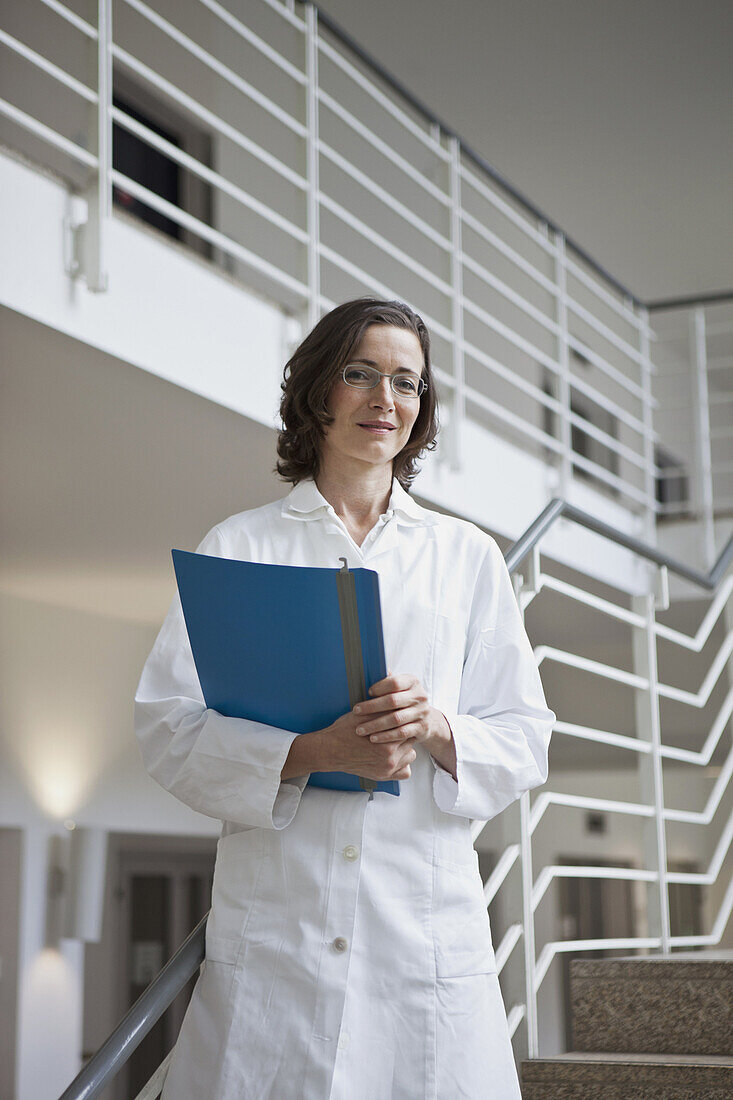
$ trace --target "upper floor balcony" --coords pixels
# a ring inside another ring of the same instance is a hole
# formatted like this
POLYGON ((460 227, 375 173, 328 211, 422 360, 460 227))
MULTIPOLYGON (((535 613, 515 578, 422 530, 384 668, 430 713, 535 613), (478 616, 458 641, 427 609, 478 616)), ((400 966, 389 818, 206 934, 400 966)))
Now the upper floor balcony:
MULTIPOLYGON (((259 0, 243 14, 213 0, 177 5, 171 0, 104 0, 97 5, 40 0, 5 12, 1 36, 0 137, 5 149, 7 259, 1 298, 4 304, 274 428, 282 363, 307 326, 337 301, 363 294, 405 299, 422 313, 433 335, 444 427, 437 459, 427 464, 417 490, 426 499, 507 535, 516 535, 552 495, 560 495, 634 533, 653 538, 658 518, 670 513, 670 495, 687 500, 692 479, 678 472, 689 458, 675 421, 661 416, 656 344, 648 309, 484 161, 310 5, 259 0)), ((593 559, 593 542, 551 548, 571 563, 593 559)), ((609 580, 624 576, 628 562, 607 563, 609 580)))

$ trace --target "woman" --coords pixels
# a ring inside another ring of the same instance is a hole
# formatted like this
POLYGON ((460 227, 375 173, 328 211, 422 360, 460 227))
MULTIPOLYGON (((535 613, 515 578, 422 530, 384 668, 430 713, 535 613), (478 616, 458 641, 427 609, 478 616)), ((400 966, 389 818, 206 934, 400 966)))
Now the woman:
POLYGON ((506 1100, 520 1096, 469 822, 493 817, 526 790, 544 781, 552 721, 503 558, 494 540, 470 523, 421 508, 406 491, 417 471, 417 456, 434 446, 437 424, 429 335, 423 321, 404 304, 366 298, 342 304, 320 320, 287 363, 282 389, 278 474, 295 486, 285 499, 226 519, 205 536, 198 552, 267 563, 338 568, 340 559, 378 571, 389 676, 371 687, 370 699, 319 732, 301 735, 205 709, 178 601, 174 601, 144 669, 136 700, 136 722, 146 766, 159 783, 193 808, 223 821, 206 942, 206 963, 184 1021, 164 1093, 167 1100, 429 1100, 506 1100), (400 781, 400 795, 341 792, 306 786, 309 772, 329 770, 400 781))

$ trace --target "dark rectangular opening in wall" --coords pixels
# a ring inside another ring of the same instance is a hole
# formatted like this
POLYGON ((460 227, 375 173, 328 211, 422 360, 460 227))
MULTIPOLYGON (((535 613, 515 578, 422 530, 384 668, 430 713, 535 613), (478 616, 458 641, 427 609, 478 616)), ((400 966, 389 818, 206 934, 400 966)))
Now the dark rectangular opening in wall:
POLYGON ((655 481, 655 495, 658 503, 669 506, 674 509, 675 515, 688 511, 690 502, 689 485, 689 479, 684 464, 664 448, 657 446, 655 450, 655 460, 659 473, 655 481))
MULTIPOLYGON (((162 199, 208 226, 212 225, 213 202, 211 188, 202 178, 126 124, 118 115, 113 121, 112 144, 112 159, 114 169, 162 199)), ((113 106, 119 112, 209 169, 212 163, 212 136, 175 107, 123 73, 115 70, 113 106)), ((213 257, 212 245, 196 233, 129 192, 123 183, 116 183, 113 188, 113 201, 116 208, 127 212, 174 240, 179 241, 208 259, 213 257)))
MULTIPOLYGON (((180 206, 180 166, 163 153, 115 122, 113 126, 113 164, 114 168, 175 206, 180 206)), ((113 189, 113 200, 116 205, 177 240, 181 239, 181 227, 173 220, 140 201, 118 184, 113 189)), ((175 134, 162 128, 153 119, 139 111, 121 97, 114 96, 113 105, 175 146, 180 147, 180 142, 175 134)))

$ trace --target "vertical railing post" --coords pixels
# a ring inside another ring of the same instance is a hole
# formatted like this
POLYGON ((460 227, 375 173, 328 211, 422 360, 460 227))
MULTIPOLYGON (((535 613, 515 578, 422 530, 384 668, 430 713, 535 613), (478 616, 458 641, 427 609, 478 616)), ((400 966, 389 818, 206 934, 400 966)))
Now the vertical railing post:
POLYGON ((634 671, 647 680, 647 689, 637 689, 635 703, 638 738, 650 743, 650 753, 639 755, 641 801, 653 808, 653 816, 646 824, 644 832, 645 866, 657 875, 657 897, 654 904, 648 903, 648 934, 653 937, 659 937, 663 954, 670 954, 670 923, 668 897, 666 837, 661 746, 661 728, 659 703, 655 599, 654 592, 632 598, 633 610, 644 619, 643 626, 633 626, 634 671))
POLYGON ((320 276, 319 175, 319 111, 318 88, 319 83, 318 26, 318 12, 313 2, 305 5, 306 25, 306 84, 307 160, 306 175, 308 183, 307 198, 307 230, 308 234, 307 257, 307 279, 308 287, 307 326, 309 331, 319 319, 321 290, 320 276))
POLYGON ((656 544, 656 459, 654 437, 652 380, 652 369, 648 310, 644 307, 639 307, 638 312, 640 353, 642 361, 640 366, 641 384, 643 390, 642 407, 642 418, 644 426, 643 446, 644 450, 644 489, 646 500, 644 516, 644 537, 652 544, 656 544))
POLYGON ((557 351, 558 374, 557 379, 557 396, 560 406, 559 438, 561 443, 559 495, 567 500, 572 478, 571 384, 570 379, 567 295, 567 277, 565 243, 565 237, 559 232, 554 233, 555 256, 555 281, 557 289, 556 317, 558 326, 557 351))
MULTIPOLYGON (((531 826, 531 807, 530 792, 525 792, 519 799, 520 860, 521 864, 523 944, 524 964, 525 1012, 528 1058, 539 1057, 539 1042, 537 992, 535 979, 536 961, 533 890, 534 877, 533 868, 531 826)), ((520 598, 521 590, 536 591, 539 580, 540 568, 539 548, 534 546, 530 560, 526 564, 527 577, 515 576, 515 590, 517 594, 521 617, 524 622, 524 601, 520 598)))
POLYGON ((454 135, 449 140, 450 160, 450 222, 453 349, 452 366, 453 388, 450 425, 450 449, 451 465, 454 470, 461 469, 461 431, 465 418, 463 326, 463 268, 462 245, 461 155, 460 142, 454 135))
POLYGON ((98 31, 96 61, 98 99, 96 117, 96 142, 98 165, 95 181, 86 192, 88 214, 81 236, 82 268, 88 289, 93 292, 105 292, 108 288, 108 274, 106 260, 107 229, 112 207, 111 177, 112 163, 112 15, 111 0, 98 0, 98 31))
POLYGON ((702 307, 697 307, 690 316, 689 344, 693 378, 693 398, 695 418, 696 461, 698 506, 701 519, 705 559, 703 563, 704 568, 711 566, 715 557, 714 509, 712 475, 712 454, 707 366, 706 325, 705 312, 702 307))

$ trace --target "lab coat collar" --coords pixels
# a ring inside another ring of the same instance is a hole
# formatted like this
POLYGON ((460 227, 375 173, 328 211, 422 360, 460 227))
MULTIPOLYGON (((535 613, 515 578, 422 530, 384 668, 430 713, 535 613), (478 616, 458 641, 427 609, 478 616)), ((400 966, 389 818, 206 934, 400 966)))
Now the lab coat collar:
MULTIPOLYGON (((332 507, 319 491, 313 479, 309 478, 300 481, 283 501, 282 514, 288 518, 305 521, 318 519, 334 511, 332 507)), ((398 523, 413 526, 433 526, 437 521, 430 512, 418 505, 397 480, 393 479, 392 488, 387 513, 388 517, 394 513, 398 523)))

